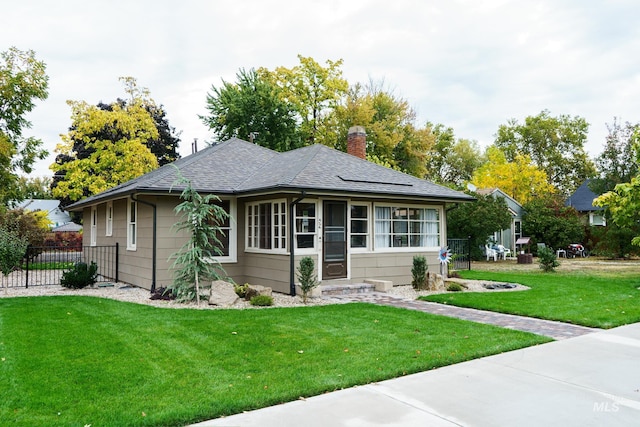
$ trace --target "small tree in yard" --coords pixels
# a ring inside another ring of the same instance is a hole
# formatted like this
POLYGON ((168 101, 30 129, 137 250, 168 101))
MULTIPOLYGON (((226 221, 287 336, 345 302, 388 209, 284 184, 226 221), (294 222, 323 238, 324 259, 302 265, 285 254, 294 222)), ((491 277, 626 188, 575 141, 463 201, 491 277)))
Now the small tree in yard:
POLYGON ((557 260, 556 254, 554 253, 552 249, 545 247, 538 249, 538 253, 540 268, 545 272, 552 272, 561 264, 557 260))
POLYGON ((427 277, 428 265, 425 257, 421 255, 417 255, 413 257, 412 278, 413 278, 412 283, 413 288, 417 290, 426 289, 427 285, 427 277))
POLYGON ((175 212, 181 215, 181 220, 174 225, 175 231, 186 230, 189 234, 189 240, 182 246, 180 250, 171 256, 176 258, 172 266, 175 270, 173 286, 170 288, 178 301, 191 301, 195 300, 199 306, 200 300, 200 280, 218 280, 225 276, 224 268, 212 257, 223 254, 218 236, 223 233, 219 226, 230 216, 222 207, 215 204, 221 200, 214 195, 201 196, 192 186, 190 181, 182 176, 178 170, 177 184, 185 184, 186 186, 180 196, 183 201, 175 208, 175 212))
POLYGON ((3 275, 2 279, 6 294, 8 285, 5 286, 5 278, 12 272, 14 268, 20 264, 27 250, 28 242, 25 237, 20 237, 17 233, 0 227, 0 269, 3 275))
POLYGON ((305 257, 300 260, 300 264, 297 270, 298 274, 297 275, 300 285, 302 291, 303 301, 306 305, 308 294, 320 283, 317 281, 317 277, 315 273, 315 263, 311 257, 305 257))

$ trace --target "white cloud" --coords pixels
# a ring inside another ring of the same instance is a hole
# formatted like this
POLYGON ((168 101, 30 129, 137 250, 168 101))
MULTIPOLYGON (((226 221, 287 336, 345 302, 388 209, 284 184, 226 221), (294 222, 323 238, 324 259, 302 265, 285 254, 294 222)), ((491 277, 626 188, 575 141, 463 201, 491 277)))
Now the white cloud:
MULTIPOLYGON (((224 79, 233 81, 238 68, 290 66, 297 64, 297 53, 320 61, 344 59, 343 72, 351 83, 382 79, 417 110, 419 122, 432 121, 453 127, 458 137, 478 140, 485 145, 491 143, 499 125, 511 118, 519 120, 548 108, 553 115, 566 114, 583 116, 591 125, 587 149, 594 155, 600 151, 606 134, 605 124, 617 116, 633 122, 639 121, 640 102, 639 31, 637 22, 640 6, 635 0, 584 3, 578 0, 521 2, 513 0, 466 0, 434 2, 364 0, 342 1, 246 0, 234 1, 184 0, 180 2, 140 0, 103 2, 27 0, 3 5, 4 22, 0 29, 1 51, 11 46, 35 50, 38 58, 46 62, 50 81, 50 98, 40 103, 30 116, 34 126, 30 134, 43 139, 51 152, 71 123, 67 99, 111 102, 124 93, 117 77, 131 75, 150 90, 153 98, 166 107, 170 124, 182 132, 182 154, 188 154, 193 137, 203 141, 212 137, 197 116, 205 113, 206 92, 224 79)), ((47 168, 54 156, 38 165, 38 175, 50 174, 47 168)))

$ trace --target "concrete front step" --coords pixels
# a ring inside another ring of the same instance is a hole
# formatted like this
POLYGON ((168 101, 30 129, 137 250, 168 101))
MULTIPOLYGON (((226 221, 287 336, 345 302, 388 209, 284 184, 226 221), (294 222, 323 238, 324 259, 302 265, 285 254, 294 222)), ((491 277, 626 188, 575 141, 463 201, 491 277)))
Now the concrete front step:
POLYGON ((323 296, 340 295, 344 295, 366 293, 370 293, 375 291, 375 284, 361 283, 356 284, 325 285, 320 285, 322 297, 323 296))

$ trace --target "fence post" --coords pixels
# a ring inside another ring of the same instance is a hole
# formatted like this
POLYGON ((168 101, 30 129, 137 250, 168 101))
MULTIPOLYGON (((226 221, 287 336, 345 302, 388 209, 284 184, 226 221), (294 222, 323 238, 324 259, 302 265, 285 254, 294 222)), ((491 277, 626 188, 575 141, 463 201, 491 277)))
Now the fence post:
POLYGON ((31 249, 32 247, 30 243, 27 247, 26 256, 26 261, 25 265, 26 271, 25 280, 26 280, 25 284, 25 288, 28 288, 29 278, 29 261, 31 249))
POLYGON ((468 248, 468 270, 471 270, 471 236, 468 236, 467 244, 468 248))

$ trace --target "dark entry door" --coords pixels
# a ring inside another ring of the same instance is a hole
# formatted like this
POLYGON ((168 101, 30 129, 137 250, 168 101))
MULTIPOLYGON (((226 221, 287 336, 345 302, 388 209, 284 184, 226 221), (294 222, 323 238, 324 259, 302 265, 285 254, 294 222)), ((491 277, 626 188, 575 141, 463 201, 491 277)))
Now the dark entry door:
POLYGON ((346 202, 336 201, 324 201, 323 206, 323 271, 322 275, 323 279, 347 278, 347 206, 346 202))

